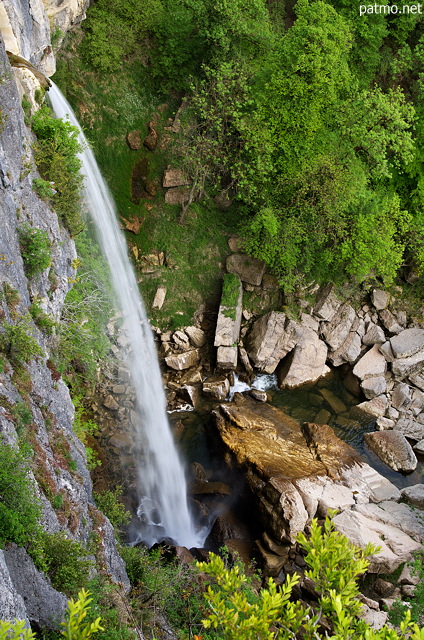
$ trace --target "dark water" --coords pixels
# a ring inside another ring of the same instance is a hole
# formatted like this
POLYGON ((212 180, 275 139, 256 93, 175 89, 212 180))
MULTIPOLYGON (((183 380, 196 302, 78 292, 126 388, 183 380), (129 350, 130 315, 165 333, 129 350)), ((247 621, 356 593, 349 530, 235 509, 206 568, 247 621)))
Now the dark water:
MULTIPOLYGON (((330 376, 320 380, 316 383, 292 390, 279 390, 274 376, 258 376, 252 386, 258 388, 266 389, 271 399, 270 403, 279 408, 300 423, 313 422, 330 424, 337 436, 355 449, 363 460, 398 487, 402 488, 424 482, 424 456, 418 456, 418 467, 412 474, 403 474, 394 471, 369 450, 364 441, 364 433, 375 431, 375 419, 358 415, 355 411, 355 406, 361 401, 347 390, 337 372, 333 371, 330 376)), ((209 408, 206 404, 201 412, 181 412, 172 416, 173 423, 179 419, 184 427, 182 431, 180 444, 186 463, 199 462, 207 469, 217 464, 216 456, 211 452, 210 427, 209 429, 211 404, 209 408)), ((238 383, 235 390, 244 391, 248 386, 238 383)))

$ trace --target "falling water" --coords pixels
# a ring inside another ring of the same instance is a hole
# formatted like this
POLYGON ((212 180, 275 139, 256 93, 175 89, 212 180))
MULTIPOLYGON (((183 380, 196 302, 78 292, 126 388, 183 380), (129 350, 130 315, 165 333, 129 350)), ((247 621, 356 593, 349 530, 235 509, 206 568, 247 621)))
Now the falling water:
POLYGON ((118 226, 114 202, 102 177, 93 154, 70 106, 54 83, 48 94, 56 117, 68 119, 79 131, 79 140, 84 150, 80 154, 85 182, 83 196, 90 215, 95 224, 101 249, 110 266, 112 282, 124 319, 127 334, 132 346, 127 362, 136 394, 137 424, 136 436, 143 445, 144 459, 138 465, 139 515, 140 525, 135 542, 145 541, 149 546, 166 538, 172 539, 176 544, 188 547, 202 547, 206 535, 204 531, 196 532, 188 509, 184 471, 173 441, 166 413, 166 401, 153 336, 128 256, 125 240, 118 226))

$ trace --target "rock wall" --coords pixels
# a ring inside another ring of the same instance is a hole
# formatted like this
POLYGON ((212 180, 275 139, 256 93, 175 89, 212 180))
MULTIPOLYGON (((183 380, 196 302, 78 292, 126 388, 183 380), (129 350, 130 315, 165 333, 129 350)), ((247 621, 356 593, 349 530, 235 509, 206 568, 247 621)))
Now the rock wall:
MULTIPOLYGON (((0 375, 0 438, 2 442, 18 446, 17 426, 13 408, 18 403, 24 403, 31 411, 31 422, 25 430, 34 452, 32 480, 43 505, 43 528, 49 532, 64 531, 67 536, 84 544, 94 537, 98 540, 97 560, 114 581, 128 587, 128 580, 123 562, 117 551, 111 524, 96 508, 93 501, 91 480, 87 467, 84 447, 74 434, 72 428, 74 411, 67 387, 49 362, 49 338, 38 330, 28 313, 30 304, 36 300, 43 310, 58 320, 65 297, 75 276, 73 261, 76 256, 74 243, 66 231, 59 223, 56 215, 32 190, 32 180, 38 176, 31 151, 32 135, 25 125, 19 92, 6 55, 3 41, 0 36, 0 108, 5 120, 0 132, 0 287, 2 294, 0 304, 0 333, 3 324, 15 324, 23 319, 45 354, 23 366, 24 376, 18 376, 11 362, 5 360, 4 370, 0 375), (30 280, 26 277, 18 239, 18 228, 24 224, 47 231, 52 247, 52 263, 43 273, 30 280), (56 496, 61 496, 61 506, 54 508, 51 504, 56 496), (14 302, 5 293, 5 286, 14 291, 14 302)), ((49 611, 48 603, 52 601, 52 590, 45 577, 37 572, 29 556, 21 549, 13 553, 8 548, 0 557, 0 610, 4 618, 24 617, 35 622, 40 622, 40 613, 49 611), (30 600, 24 588, 29 582, 34 586, 30 600)), ((35 42, 44 43, 48 29, 42 22, 46 15, 36 1, 26 4, 22 1, 13 6, 7 2, 3 8, 14 14, 21 33, 21 44, 27 56, 35 61, 39 60, 39 49, 32 56, 30 48, 35 42), (17 11, 20 7, 29 21, 18 22, 17 11)), ((57 594, 54 601, 64 603, 63 595, 57 594)))

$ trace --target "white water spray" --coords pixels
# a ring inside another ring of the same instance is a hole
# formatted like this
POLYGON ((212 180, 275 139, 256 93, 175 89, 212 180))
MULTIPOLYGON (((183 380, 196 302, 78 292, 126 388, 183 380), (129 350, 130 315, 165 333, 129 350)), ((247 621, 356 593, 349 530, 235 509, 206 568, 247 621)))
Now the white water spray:
POLYGON ((188 547, 202 547, 206 536, 206 531, 196 532, 188 509, 184 471, 173 441, 166 413, 166 401, 153 336, 128 256, 125 240, 118 226, 114 202, 102 177, 93 154, 72 109, 54 83, 49 92, 49 96, 55 116, 69 120, 79 131, 79 141, 84 149, 79 155, 82 162, 82 172, 85 177, 83 196, 90 215, 95 224, 100 246, 110 268, 113 286, 124 318, 126 331, 132 346, 127 361, 136 395, 137 424, 136 437, 139 441, 138 450, 143 445, 144 455, 143 464, 138 464, 139 506, 140 530, 133 542, 144 541, 149 546, 166 538, 172 539, 176 544, 188 547))

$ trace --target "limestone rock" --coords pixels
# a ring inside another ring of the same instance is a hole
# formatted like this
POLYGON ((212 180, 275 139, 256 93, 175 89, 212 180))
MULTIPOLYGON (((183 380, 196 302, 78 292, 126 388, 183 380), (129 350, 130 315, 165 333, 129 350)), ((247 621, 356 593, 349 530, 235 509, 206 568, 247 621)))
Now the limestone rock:
POLYGON ((333 292, 333 284, 328 284, 321 288, 320 288, 315 305, 314 304, 313 315, 324 321, 329 321, 332 319, 340 305, 333 292))
POLYGON ((217 350, 217 368, 225 370, 235 370, 237 366, 237 362, 238 352, 237 346, 220 346, 217 350))
POLYGON ((113 411, 117 410, 119 409, 119 405, 112 395, 107 395, 103 401, 103 405, 107 408, 113 411))
POLYGON ((165 359, 167 366, 175 370, 182 370, 187 369, 191 367, 196 366, 199 361, 200 355, 198 349, 193 349, 187 351, 183 353, 175 354, 168 356, 165 359))
POLYGON ((369 571, 375 573, 391 573, 403 562, 411 557, 412 553, 420 547, 420 543, 414 540, 394 526, 382 523, 354 510, 338 513, 333 520, 336 529, 348 537, 351 542, 363 549, 369 542, 380 548, 380 552, 370 558, 369 571))
POLYGON ((412 389, 405 383, 399 383, 394 389, 392 395, 392 406, 399 410, 403 409, 407 409, 411 401, 412 389))
POLYGON ((381 432, 367 433, 363 435, 366 443, 372 450, 377 455, 389 466, 396 471, 411 472, 417 467, 417 459, 413 451, 411 446, 403 435, 403 434, 397 431, 379 431, 381 432))
POLYGON ((184 174, 180 169, 171 169, 169 168, 164 171, 162 186, 165 188, 184 186, 190 184, 190 181, 184 174))
POLYGON ((219 308, 214 343, 214 347, 234 347, 238 341, 239 337, 242 314, 242 286, 239 280, 239 294, 236 307, 230 309, 221 304, 219 308))
POLYGON ((422 439, 413 446, 414 451, 417 453, 422 454, 420 455, 424 454, 424 439, 422 439))
POLYGON ((329 360, 332 362, 333 366, 339 366, 347 362, 347 363, 352 364, 356 362, 361 352, 361 338, 357 331, 359 327, 359 319, 355 318, 352 328, 343 344, 337 349, 329 354, 329 360))
POLYGON ((295 388, 307 382, 313 382, 320 378, 323 373, 327 355, 327 347, 324 342, 319 339, 316 333, 309 329, 303 328, 297 343, 293 350, 282 364, 278 372, 278 383, 280 388, 295 388))
POLYGON ((415 354, 424 348, 424 329, 414 328, 402 330, 398 335, 396 335, 390 338, 391 347, 396 358, 406 358, 415 354))
POLYGON ((22 595, 19 594, 14 585, 11 578, 8 567, 5 561, 3 550, 0 550, 0 606, 1 618, 4 620, 10 620, 17 619, 26 621, 27 628, 29 629, 29 623, 27 619, 27 615, 24 601, 22 595))
POLYGON ((329 389, 324 388, 320 389, 320 393, 333 412, 337 414, 342 413, 346 411, 346 407, 342 401, 329 389))
POLYGON ((373 322, 369 327, 367 331, 362 340, 363 344, 368 346, 376 344, 381 344, 385 342, 386 338, 383 329, 377 325, 376 326, 373 322))
POLYGON ((361 462, 342 469, 340 474, 342 482, 354 492, 357 504, 364 504, 369 502, 376 503, 380 503, 386 501, 399 500, 401 496, 399 489, 387 479, 367 464, 361 462))
POLYGON ((226 265, 227 272, 237 274, 241 281, 254 286, 260 286, 265 270, 265 263, 261 260, 247 256, 246 254, 237 253, 231 255, 227 258, 226 265))
POLYGON ((410 565, 405 565, 398 579, 398 583, 402 585, 417 585, 420 581, 420 577, 415 573, 410 565))
POLYGON ((377 630, 381 629, 387 622, 389 614, 385 611, 376 611, 372 609, 367 605, 363 605, 361 612, 358 614, 359 618, 368 624, 372 629, 377 630))
POLYGON ((361 382, 361 387, 363 391, 366 398, 371 399, 381 395, 385 393, 387 388, 386 379, 382 376, 377 376, 379 377, 369 378, 361 382))
POLYGON ((145 138, 143 142, 144 146, 151 151, 153 151, 156 149, 158 141, 158 134, 155 129, 154 126, 155 123, 151 120, 148 124, 149 133, 148 134, 145 138))
POLYGON ((167 290, 166 286, 162 285, 160 285, 157 290, 153 301, 152 308, 160 310, 162 307, 164 303, 167 291, 167 290))
POLYGON ((393 352, 391 348, 390 341, 386 341, 382 345, 381 344, 379 349, 385 358, 387 362, 393 362, 395 359, 393 352))
POLYGON ((298 327, 294 322, 287 319, 284 313, 272 311, 256 320, 250 332, 247 337, 245 344, 249 357, 256 368, 266 373, 273 373, 281 359, 289 353, 297 343, 298 327))
POLYGON ((31 622, 43 627, 52 628, 63 618, 67 605, 67 596, 53 589, 43 574, 36 569, 33 561, 24 549, 13 546, 3 551, 6 564, 14 586, 25 602, 26 614, 31 622))
POLYGON ((392 370, 394 375, 401 378, 408 377, 415 374, 421 375, 424 369, 424 349, 422 349, 410 357, 402 358, 395 359, 392 365, 392 370))
POLYGON ((139 150, 141 146, 141 136, 140 131, 136 130, 133 130, 127 134, 127 142, 131 150, 139 150))
POLYGON ((419 484, 408 487, 401 490, 401 494, 403 498, 404 498, 410 503, 414 506, 420 509, 424 510, 424 484, 419 484))
POLYGON ((165 194, 165 201, 167 204, 176 205, 186 203, 189 199, 189 189, 186 187, 172 187, 167 190, 165 194))
POLYGON ((249 395, 256 400, 260 402, 267 402, 268 398, 266 391, 264 391, 257 389, 253 388, 249 391, 249 395))
POLYGON ((349 304, 342 304, 332 318, 322 329, 322 336, 332 351, 339 349, 345 341, 348 336, 356 316, 355 310, 349 304))
POLYGON ((404 436, 410 439, 417 441, 424 439, 424 424, 422 424, 411 416, 404 415, 399 418, 395 424, 394 429, 401 432, 404 436))
POLYGON ((401 332, 403 328, 398 322, 396 318, 388 309, 383 309, 385 310, 379 311, 379 317, 381 322, 388 331, 390 333, 396 334, 401 332))
POLYGON ((385 373, 387 365, 384 357, 380 352, 378 345, 375 345, 362 356, 353 369, 353 374, 361 380, 364 380, 371 377, 381 376, 385 373))
POLYGON ((417 373, 410 376, 409 375, 409 380, 413 385, 417 387, 421 390, 424 391, 424 375, 419 373, 417 373))
POLYGON ((382 395, 376 397, 372 399, 361 403, 355 406, 352 411, 353 414, 366 414, 377 418, 383 416, 387 410, 388 402, 386 395, 382 395))
POLYGON ((228 380, 225 376, 220 375, 216 375, 208 378, 203 382, 203 393, 216 399, 221 401, 226 399, 230 391, 230 384, 228 380))
POLYGON ((188 335, 191 342, 195 347, 201 347, 205 344, 206 340, 205 334, 203 330, 195 326, 189 326, 184 328, 184 332, 188 335))
POLYGON ((378 504, 358 504, 353 509, 362 513, 367 517, 371 517, 377 521, 397 528, 402 532, 416 541, 421 543, 424 539, 424 524, 421 513, 403 502, 384 501, 378 504))
POLYGON ((377 310, 381 310, 385 309, 388 305, 390 300, 390 295, 389 293, 379 289, 373 289, 371 296, 372 303, 377 310))
POLYGON ((377 430, 389 430, 393 429, 395 425, 395 421, 389 418, 384 417, 381 417, 377 418, 376 423, 377 430))

